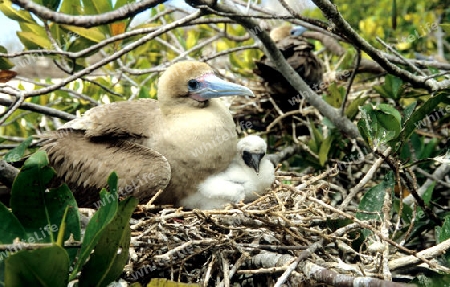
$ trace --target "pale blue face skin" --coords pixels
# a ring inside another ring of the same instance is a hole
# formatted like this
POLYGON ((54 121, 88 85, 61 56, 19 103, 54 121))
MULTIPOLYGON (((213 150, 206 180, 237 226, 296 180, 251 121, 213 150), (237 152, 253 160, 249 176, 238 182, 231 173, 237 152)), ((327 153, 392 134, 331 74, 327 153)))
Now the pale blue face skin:
POLYGON ((242 96, 254 96, 253 92, 249 89, 243 86, 228 82, 221 79, 212 74, 206 74, 201 77, 188 82, 188 89, 191 95, 191 97, 198 101, 205 101, 208 99, 221 97, 226 96, 233 96, 237 95, 242 96))
POLYGON ((307 32, 307 28, 306 28, 302 26, 298 25, 299 26, 295 26, 291 29, 290 34, 292 36, 301 36, 306 30, 307 32))

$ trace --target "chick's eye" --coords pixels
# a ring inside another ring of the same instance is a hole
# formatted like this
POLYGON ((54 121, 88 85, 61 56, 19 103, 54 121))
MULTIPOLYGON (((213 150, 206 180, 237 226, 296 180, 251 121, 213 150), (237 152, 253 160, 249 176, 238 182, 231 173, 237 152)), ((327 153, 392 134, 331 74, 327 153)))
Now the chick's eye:
POLYGON ((200 83, 196 80, 189 80, 188 82, 188 86, 189 90, 195 90, 199 88, 200 83))

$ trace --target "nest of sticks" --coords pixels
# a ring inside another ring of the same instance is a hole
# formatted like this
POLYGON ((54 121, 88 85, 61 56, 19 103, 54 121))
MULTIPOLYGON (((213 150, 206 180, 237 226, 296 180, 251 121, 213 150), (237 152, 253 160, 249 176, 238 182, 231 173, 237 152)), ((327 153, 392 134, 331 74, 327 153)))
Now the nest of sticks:
POLYGON ((363 281, 372 286, 403 286, 403 284, 383 279, 392 275, 398 280, 410 278, 402 269, 425 262, 439 270, 439 266, 427 259, 432 251, 427 249, 419 254, 409 252, 402 246, 384 236, 383 221, 361 221, 355 218, 355 212, 341 210, 332 206, 333 197, 329 183, 339 173, 335 167, 317 176, 304 176, 290 172, 277 172, 277 179, 269 192, 252 203, 229 206, 222 210, 207 210, 160 209, 152 205, 139 206, 131 226, 132 231, 130 260, 122 277, 129 282, 149 282, 151 278, 165 278, 181 282, 198 283, 202 286, 350 286, 363 281), (351 247, 359 238, 364 229, 371 234, 359 251, 351 247), (392 274, 382 274, 386 263, 392 274), (354 222, 343 226, 338 225, 346 220, 354 222))
MULTIPOLYGON (((193 283, 197 286, 403 286, 418 274, 428 270, 449 272, 447 268, 439 264, 437 258, 450 248, 450 240, 437 244, 434 239, 424 235, 421 243, 390 239, 396 223, 395 230, 408 229, 408 224, 390 215, 394 214, 391 193, 387 191, 382 210, 377 211, 379 220, 359 220, 357 216, 359 203, 365 187, 374 186, 382 180, 386 172, 391 169, 389 165, 379 160, 380 155, 364 151, 354 142, 349 142, 348 153, 350 159, 331 159, 330 164, 335 165, 318 174, 313 168, 306 168, 301 173, 293 171, 285 160, 302 151, 312 156, 318 157, 309 150, 303 138, 309 135, 308 122, 323 122, 323 116, 304 102, 299 102, 289 111, 283 111, 272 98, 264 83, 257 81, 244 83, 254 91, 256 99, 238 97, 228 102, 234 118, 243 133, 247 128, 272 138, 271 152, 276 151, 274 163, 285 163, 284 171, 277 171, 275 183, 267 193, 255 201, 247 204, 242 203, 219 210, 188 210, 158 207, 151 204, 140 205, 133 219, 130 258, 122 276, 127 282, 147 283, 153 278, 164 278, 175 281, 193 283), (287 135, 297 140, 294 147, 285 145, 283 139, 287 135)), ((380 83, 376 81, 370 84, 354 84, 347 101, 355 100, 363 89, 367 96, 371 96, 371 86, 380 83)))

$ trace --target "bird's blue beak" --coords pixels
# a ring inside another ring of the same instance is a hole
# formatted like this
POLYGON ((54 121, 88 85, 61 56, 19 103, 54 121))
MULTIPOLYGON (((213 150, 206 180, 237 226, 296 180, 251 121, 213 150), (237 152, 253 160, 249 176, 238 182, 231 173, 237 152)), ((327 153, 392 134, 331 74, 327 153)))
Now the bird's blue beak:
POLYGON ((307 32, 307 28, 306 28, 302 26, 298 25, 299 26, 294 26, 290 31, 290 35, 293 36, 301 36, 306 30, 307 32))
POLYGON ((192 95, 199 96, 204 99, 209 99, 222 97, 227 96, 246 96, 255 97, 252 91, 246 87, 240 85, 225 81, 219 78, 213 74, 206 74, 198 79, 198 88, 190 91, 192 95))

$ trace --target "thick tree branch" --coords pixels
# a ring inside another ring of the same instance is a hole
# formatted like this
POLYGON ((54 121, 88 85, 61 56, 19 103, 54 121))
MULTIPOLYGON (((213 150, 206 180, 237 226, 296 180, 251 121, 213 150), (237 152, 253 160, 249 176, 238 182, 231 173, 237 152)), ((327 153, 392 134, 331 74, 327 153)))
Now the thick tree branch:
POLYGON ((134 3, 127 4, 121 7, 116 10, 98 15, 88 16, 82 16, 78 15, 74 16, 58 12, 53 11, 45 7, 28 0, 12 0, 13 3, 28 11, 33 13, 42 19, 52 21, 59 24, 64 24, 87 28, 98 26, 100 25, 112 23, 116 21, 126 19, 146 10, 154 7, 165 2, 165 0, 144 0, 134 3))
POLYGON ((15 178, 19 172, 20 171, 8 163, 4 160, 0 160, 0 182, 11 189, 13 182, 15 178))
POLYGON ((196 0, 188 3, 188 4, 204 6, 205 8, 209 7, 213 9, 214 14, 216 11, 230 14, 230 18, 234 20, 243 26, 263 43, 263 47, 266 54, 275 65, 276 67, 295 89, 312 105, 317 108, 320 112, 334 123, 338 129, 345 133, 352 138, 359 138, 360 136, 358 129, 348 118, 341 116, 338 110, 330 106, 305 83, 302 79, 288 63, 276 46, 267 33, 262 30, 255 21, 246 17, 242 17, 241 13, 232 7, 224 4, 214 3, 208 2, 208 0, 196 0))

